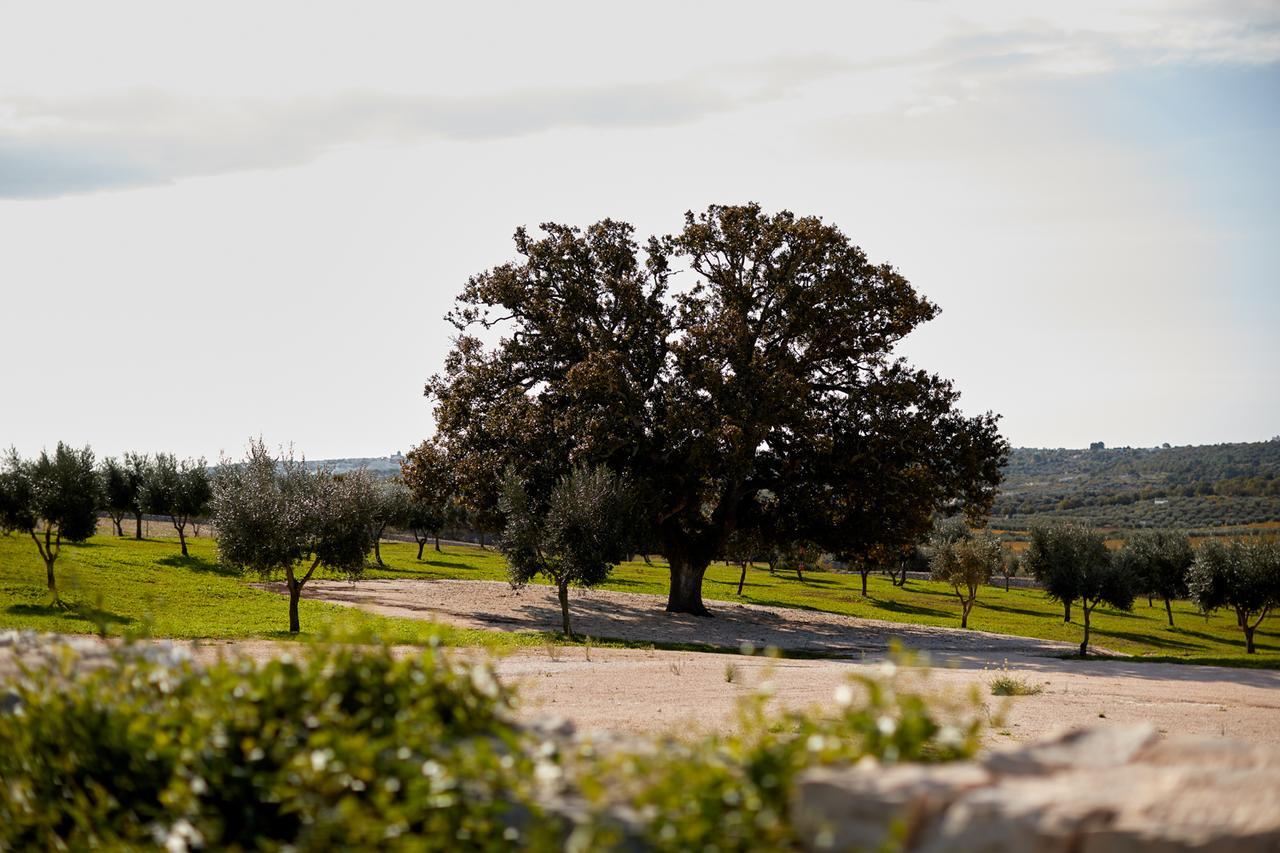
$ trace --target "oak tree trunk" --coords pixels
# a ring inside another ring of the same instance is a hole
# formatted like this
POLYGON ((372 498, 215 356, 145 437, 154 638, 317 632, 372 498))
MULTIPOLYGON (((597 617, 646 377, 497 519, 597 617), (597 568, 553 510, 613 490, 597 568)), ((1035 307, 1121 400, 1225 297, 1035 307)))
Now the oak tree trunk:
POLYGON ((697 560, 674 553, 669 556, 671 578, 670 589, 666 611, 676 613, 686 613, 702 616, 711 615, 703 603, 701 593, 703 577, 710 562, 708 559, 697 560))

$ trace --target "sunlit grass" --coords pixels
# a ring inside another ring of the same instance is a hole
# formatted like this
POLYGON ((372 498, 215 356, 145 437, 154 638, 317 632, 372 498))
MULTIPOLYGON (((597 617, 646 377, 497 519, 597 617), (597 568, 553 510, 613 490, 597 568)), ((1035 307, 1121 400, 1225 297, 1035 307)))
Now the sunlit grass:
MULTIPOLYGON (((176 638, 287 638, 287 608, 283 598, 219 567, 213 542, 206 538, 191 539, 191 557, 180 557, 175 539, 133 540, 100 535, 83 546, 66 546, 56 568, 65 608, 51 607, 45 588, 43 567, 29 538, 0 535, 0 629, 14 627, 63 632, 124 634, 137 633, 176 638)), ((872 576, 865 599, 857 575, 807 572, 802 582, 792 573, 772 575, 765 569, 749 568, 742 598, 736 594, 739 568, 720 564, 710 567, 703 588, 708 602, 739 602, 808 609, 904 623, 958 628, 960 610, 950 587, 926 581, 909 581, 905 588, 893 587, 886 577, 872 576)), ((1099 609, 1094 613, 1091 642, 1098 647, 1155 660, 1280 668, 1280 623, 1273 615, 1256 635, 1259 654, 1245 657, 1241 634, 1226 611, 1205 618, 1188 602, 1174 603, 1175 628, 1168 627, 1160 601, 1149 608, 1143 598, 1129 614, 1099 609)), ((557 634, 459 629, 418 620, 377 616, 337 605, 303 599, 300 614, 304 635, 340 632, 375 633, 389 642, 421 644, 434 638, 447 645, 477 645, 506 648, 564 642, 557 634)), ((988 588, 982 590, 969 623, 975 630, 1078 643, 1082 632, 1078 622, 1063 624, 1061 608, 1037 590, 988 588)), ((420 562, 412 543, 387 542, 381 548, 386 567, 369 566, 368 578, 505 580, 505 565, 496 551, 449 545, 437 554, 429 545, 420 562)), ((619 566, 604 589, 666 596, 669 569, 656 557, 651 566, 637 560, 619 566)))

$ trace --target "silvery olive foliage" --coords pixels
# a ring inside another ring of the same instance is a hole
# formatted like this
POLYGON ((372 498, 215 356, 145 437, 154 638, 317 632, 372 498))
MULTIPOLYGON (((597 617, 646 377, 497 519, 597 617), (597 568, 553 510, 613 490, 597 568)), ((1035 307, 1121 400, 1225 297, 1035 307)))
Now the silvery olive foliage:
POLYGON ((1066 621, 1070 621, 1070 607, 1073 600, 1079 599, 1084 617, 1084 634, 1080 649, 1081 657, 1087 654, 1093 610, 1101 603, 1124 612, 1131 609, 1135 595, 1135 583, 1122 564, 1113 558, 1100 531, 1078 525, 1061 524, 1033 529, 1030 544, 1023 557, 1024 565, 1043 585, 1049 597, 1065 604, 1066 621))
POLYGON ((1172 601, 1187 597, 1187 577, 1194 558, 1194 553, 1188 536, 1185 532, 1174 530, 1146 530, 1133 533, 1115 558, 1138 590, 1150 597, 1158 597, 1164 602, 1169 626, 1173 627, 1172 601))
POLYGON ((130 477, 127 463, 123 464, 114 457, 107 457, 102 462, 98 471, 100 482, 101 506, 110 516, 117 536, 123 536, 122 521, 125 515, 132 512, 138 498, 137 481, 130 477))
POLYGON ((186 527, 194 519, 207 514, 212 493, 207 464, 204 457, 179 461, 173 454, 157 453, 153 462, 148 468, 141 487, 140 503, 147 512, 168 516, 179 537, 182 556, 188 556, 188 548, 185 536, 186 527))
POLYGON ((1221 608, 1228 608, 1236 614, 1237 622, 1245 637, 1247 654, 1255 654, 1255 632, 1270 612, 1280 606, 1280 544, 1273 540, 1237 541, 1227 544, 1211 541, 1202 546, 1196 554, 1189 573, 1188 584, 1192 599, 1203 611, 1208 612, 1221 608))
POLYGON ((407 528, 409 524, 411 498, 409 490, 404 483, 397 479, 377 481, 374 485, 373 518, 372 522, 375 560, 379 566, 383 566, 380 550, 380 539, 388 527, 407 528))
POLYGON ((219 562, 236 570, 255 573, 268 580, 283 573, 290 595, 290 631, 298 632, 298 602, 302 588, 320 565, 353 578, 361 573, 374 544, 375 482, 364 470, 335 474, 327 468, 309 471, 290 449, 274 456, 260 439, 252 439, 244 462, 234 463, 224 460, 214 475, 212 509, 217 531, 219 562))
POLYGON ((34 540, 46 567, 48 589, 56 601, 58 597, 54 568, 63 541, 83 542, 96 531, 100 486, 94 463, 94 454, 89 447, 75 448, 59 442, 53 455, 44 450, 34 459, 22 459, 14 448, 8 452, 0 479, 0 524, 4 529, 27 533, 34 540))
POLYGON ((979 590, 987 584, 1004 563, 1004 555, 1000 542, 986 531, 974 533, 962 519, 954 518, 940 524, 929 541, 928 552, 932 579, 950 584, 962 606, 961 628, 968 628, 967 621, 976 601, 979 590))
POLYGON ((557 586, 561 605, 564 634, 572 636, 567 597, 568 585, 591 587, 604 581, 617 563, 625 559, 633 545, 636 513, 628 481, 600 465, 592 468, 576 468, 554 486, 544 504, 538 501, 521 478, 510 469, 505 476, 500 508, 507 521, 499 548, 508 562, 509 578, 513 588, 522 586, 541 574, 557 586))

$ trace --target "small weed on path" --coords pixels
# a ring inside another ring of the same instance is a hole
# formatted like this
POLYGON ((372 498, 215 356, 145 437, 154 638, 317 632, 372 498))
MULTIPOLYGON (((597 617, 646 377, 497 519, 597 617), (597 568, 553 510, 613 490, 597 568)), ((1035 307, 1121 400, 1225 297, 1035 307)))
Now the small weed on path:
POLYGON ((1020 696, 1037 695, 1043 692, 1044 688, 1042 684, 1033 684, 1024 677, 1016 676, 1009 672, 1007 663, 1002 667, 999 674, 989 683, 992 695, 1001 696, 1020 696))

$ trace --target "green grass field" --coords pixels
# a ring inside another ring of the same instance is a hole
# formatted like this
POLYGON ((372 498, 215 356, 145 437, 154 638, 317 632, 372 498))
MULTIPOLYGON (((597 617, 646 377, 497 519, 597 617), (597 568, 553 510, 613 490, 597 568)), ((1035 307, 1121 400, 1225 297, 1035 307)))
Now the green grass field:
MULTIPOLYGON (((176 539, 132 540, 99 535, 85 545, 66 547, 56 569, 67 610, 49 605, 43 567, 29 539, 14 535, 0 538, 0 628, 17 627, 66 632, 145 632, 158 637, 195 638, 286 637, 287 609, 282 597, 249 586, 251 580, 226 573, 217 565, 212 540, 193 539, 190 558, 179 557, 176 539)), ((925 625, 958 627, 959 606, 949 586, 910 580, 906 588, 894 588, 886 578, 873 576, 864 600, 857 575, 812 572, 801 581, 791 574, 772 576, 765 570, 749 570, 743 597, 736 596, 738 568, 716 565, 708 571, 703 596, 709 601, 741 602, 800 608, 925 625)), ((1258 655, 1245 656, 1242 635, 1225 610, 1206 618, 1187 601, 1174 604, 1175 628, 1168 628, 1161 605, 1149 609, 1144 598, 1128 613, 1099 609, 1093 616, 1093 643, 1103 647, 1149 659, 1226 665, 1280 668, 1280 620, 1271 616, 1257 634, 1258 655)), ((412 620, 375 617, 335 605, 303 600, 301 614, 304 633, 370 631, 393 642, 422 643, 434 636, 445 644, 502 647, 543 644, 551 635, 452 629, 412 620)), ((1060 607, 1036 590, 1003 590, 988 586, 981 593, 969 624, 978 630, 1079 643, 1080 623, 1063 624, 1060 607)), ((420 563, 413 544, 382 543, 386 568, 369 567, 366 577, 483 580, 505 580, 501 556, 476 548, 447 546, 442 554, 428 548, 420 563)), ((639 562, 620 565, 604 589, 666 595, 667 568, 657 559, 652 567, 639 562)))

